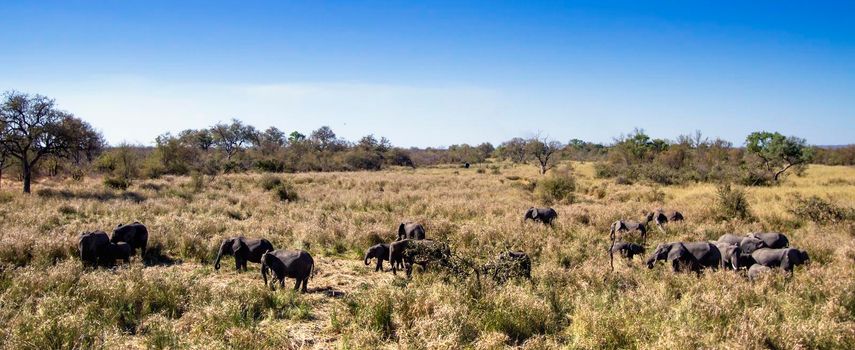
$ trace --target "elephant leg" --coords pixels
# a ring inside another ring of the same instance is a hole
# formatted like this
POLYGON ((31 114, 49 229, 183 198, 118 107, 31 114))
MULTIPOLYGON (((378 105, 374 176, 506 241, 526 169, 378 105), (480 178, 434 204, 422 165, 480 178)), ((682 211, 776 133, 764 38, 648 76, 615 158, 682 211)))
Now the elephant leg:
POLYGON ((294 291, 298 291, 301 284, 302 280, 298 278, 295 279, 294 291))
POLYGON ((376 265, 375 272, 382 271, 382 264, 383 260, 379 259, 376 265))
POLYGON ((307 286, 309 278, 308 276, 302 280, 302 292, 305 293, 307 292, 307 286))

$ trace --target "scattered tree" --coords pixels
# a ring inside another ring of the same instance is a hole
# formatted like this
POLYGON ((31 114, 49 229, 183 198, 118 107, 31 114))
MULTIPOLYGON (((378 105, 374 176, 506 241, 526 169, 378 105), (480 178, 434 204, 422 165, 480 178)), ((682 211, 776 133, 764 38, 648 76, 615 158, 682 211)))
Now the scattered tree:
MULTIPOLYGON (((47 156, 66 158, 77 152, 81 152, 84 145, 94 148, 103 143, 101 136, 88 124, 76 118, 71 114, 57 108, 53 99, 40 95, 31 95, 13 91, 5 92, 0 110, 0 147, 7 156, 18 160, 21 167, 24 193, 30 193, 33 171, 39 162, 47 156)), ((95 150, 89 150, 94 154, 95 150)))
POLYGON ((561 143, 557 141, 549 141, 548 138, 541 138, 537 136, 526 142, 526 149, 528 154, 534 157, 542 175, 544 174, 555 165, 557 159, 554 156, 562 147, 561 143))
POLYGON ((755 183, 761 182, 770 178, 774 182, 778 182, 780 177, 788 170, 793 167, 802 168, 811 160, 812 152, 811 148, 807 147, 804 139, 798 138, 793 136, 787 137, 777 132, 769 132, 762 131, 751 133, 746 139, 746 152, 757 160, 761 169, 766 173, 756 178, 755 183))

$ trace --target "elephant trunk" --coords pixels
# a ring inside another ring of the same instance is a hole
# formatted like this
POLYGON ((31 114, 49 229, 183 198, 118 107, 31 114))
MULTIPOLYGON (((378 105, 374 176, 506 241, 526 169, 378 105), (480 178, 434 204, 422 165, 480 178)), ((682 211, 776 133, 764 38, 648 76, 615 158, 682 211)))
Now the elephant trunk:
POLYGON ((268 252, 264 252, 266 253, 262 254, 261 261, 261 272, 262 276, 265 286, 269 285, 268 284, 267 273, 268 275, 268 269, 267 262, 266 264, 268 252))
POLYGON ((225 248, 227 243, 225 241, 220 247, 218 251, 218 252, 214 266, 216 271, 220 269, 220 264, 221 258, 224 253, 225 248))
POLYGON ((364 257, 364 263, 366 266, 371 264, 370 263, 369 260, 372 256, 370 249, 369 251, 367 251, 364 257))

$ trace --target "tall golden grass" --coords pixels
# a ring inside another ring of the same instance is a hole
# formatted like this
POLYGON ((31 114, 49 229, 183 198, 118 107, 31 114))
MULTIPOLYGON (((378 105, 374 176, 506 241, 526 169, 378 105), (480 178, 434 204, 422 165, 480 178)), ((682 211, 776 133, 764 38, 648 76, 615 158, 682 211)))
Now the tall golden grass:
POLYGON ((553 228, 522 221, 523 210, 542 201, 533 185, 542 179, 535 167, 501 165, 490 172, 446 167, 369 172, 278 175, 296 197, 283 201, 269 175, 225 175, 214 178, 168 177, 134 183, 125 191, 106 188, 100 179, 41 181, 30 196, 13 192, 8 180, 0 194, 0 342, 7 349, 80 348, 369 348, 503 348, 702 348, 855 349, 855 224, 851 218, 839 223, 811 223, 790 213, 794 195, 815 196, 849 209, 855 202, 855 168, 811 166, 803 177, 792 176, 778 187, 744 188, 753 218, 745 220, 723 220, 716 213, 716 187, 707 183, 685 186, 619 185, 594 178, 591 164, 575 163, 575 193, 551 204, 560 214, 553 228), (639 261, 616 260, 615 271, 610 273, 608 258, 608 224, 619 218, 641 219, 643 211, 662 206, 682 211, 687 221, 669 226, 666 235, 653 230, 647 249, 662 241, 715 239, 722 234, 777 230, 788 234, 792 245, 809 251, 813 262, 797 269, 791 278, 777 274, 754 283, 732 270, 676 275, 663 265, 650 270, 639 261), (437 270, 417 271, 411 281, 362 265, 361 254, 369 245, 394 239, 397 222, 422 221, 430 238, 449 242, 456 254, 481 262, 506 249, 521 250, 533 256, 532 279, 497 285, 487 279, 458 278, 437 270), (239 235, 268 238, 277 248, 300 248, 311 252, 317 263, 317 275, 309 282, 310 294, 296 294, 286 290, 270 291, 262 284, 257 264, 245 273, 236 273, 228 259, 219 272, 210 266, 221 239, 239 235), (110 228, 136 220, 148 225, 154 265, 145 267, 138 258, 128 267, 86 271, 76 257, 76 238, 79 232, 110 228))

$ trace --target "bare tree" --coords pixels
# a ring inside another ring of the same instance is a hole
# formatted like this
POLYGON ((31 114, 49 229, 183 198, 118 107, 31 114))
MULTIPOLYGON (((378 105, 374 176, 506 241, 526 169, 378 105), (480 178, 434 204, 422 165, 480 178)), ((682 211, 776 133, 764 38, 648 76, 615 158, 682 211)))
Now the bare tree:
POLYGON ((71 153, 79 151, 81 135, 81 129, 86 131, 86 137, 96 137, 100 140, 100 135, 85 123, 76 118, 72 114, 57 109, 54 100, 41 95, 32 95, 11 91, 5 93, 0 108, 0 148, 8 157, 12 157, 18 160, 22 169, 23 187, 24 193, 31 193, 32 170, 36 167, 38 162, 47 156, 68 157, 71 153), (70 126, 83 126, 78 128, 70 126))
POLYGON ((555 165, 557 158, 555 156, 558 151, 563 147, 561 143, 557 141, 551 141, 546 137, 540 137, 539 135, 527 141, 526 146, 527 153, 534 157, 542 175, 544 174, 555 165))

